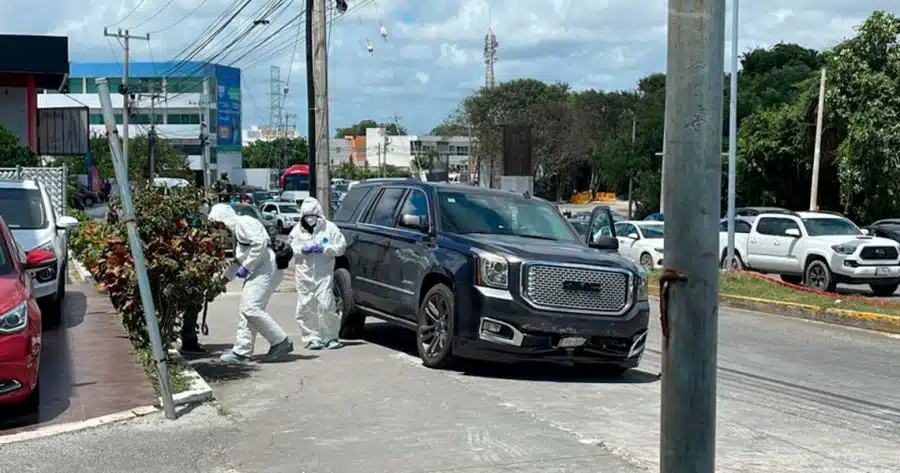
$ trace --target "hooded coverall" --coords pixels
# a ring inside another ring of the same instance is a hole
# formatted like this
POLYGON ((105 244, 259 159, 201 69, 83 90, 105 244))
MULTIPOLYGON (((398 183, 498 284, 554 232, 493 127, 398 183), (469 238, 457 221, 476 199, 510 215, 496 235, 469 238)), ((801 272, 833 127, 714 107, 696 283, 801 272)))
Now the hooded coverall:
POLYGON ((294 276, 298 299, 295 317, 301 330, 304 345, 327 343, 337 340, 340 327, 340 320, 337 314, 332 286, 335 263, 335 259, 343 255, 346 248, 346 241, 340 229, 332 222, 326 219, 321 205, 316 198, 304 198, 300 208, 301 220, 294 226, 289 235, 289 243, 295 255, 295 269, 294 276), (304 219, 312 216, 316 217, 315 225, 310 229, 304 228, 304 219), (304 254, 304 249, 317 245, 321 248, 321 252, 304 254))
POLYGON ((233 234, 236 241, 235 257, 240 264, 249 274, 244 281, 239 307, 240 316, 233 353, 242 357, 250 357, 253 353, 257 333, 263 336, 272 347, 287 340, 287 334, 265 309, 272 294, 279 284, 276 276, 282 273, 276 269, 274 252, 269 248, 270 239, 265 227, 258 220, 248 216, 239 216, 229 204, 216 204, 210 210, 208 220, 212 222, 221 222, 233 234))

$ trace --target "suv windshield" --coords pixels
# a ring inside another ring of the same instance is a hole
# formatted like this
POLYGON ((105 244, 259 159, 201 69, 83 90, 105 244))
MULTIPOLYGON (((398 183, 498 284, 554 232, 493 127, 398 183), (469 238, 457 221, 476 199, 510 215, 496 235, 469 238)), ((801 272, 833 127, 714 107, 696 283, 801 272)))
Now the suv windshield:
POLYGON ((806 228, 808 235, 813 237, 818 236, 845 235, 858 235, 862 233, 851 221, 841 218, 804 218, 802 220, 806 228))
POLYGON ((41 229, 46 227, 48 223, 44 210, 41 192, 35 189, 2 188, 0 192, 0 212, 10 229, 41 229))
POLYGON ((300 211, 298 207, 294 204, 278 204, 278 207, 281 213, 300 213, 300 211))
POLYGON ((653 239, 664 238, 664 225, 658 224, 637 224, 642 233, 644 238, 653 239))
POLYGON ((258 219, 261 219, 255 207, 250 205, 242 204, 233 204, 232 207, 237 215, 248 216, 258 219))
POLYGON ((441 191, 439 195, 440 221, 443 231, 455 233, 474 233, 512 235, 550 240, 579 241, 567 223, 549 204, 537 199, 527 199, 517 194, 502 195, 441 191))

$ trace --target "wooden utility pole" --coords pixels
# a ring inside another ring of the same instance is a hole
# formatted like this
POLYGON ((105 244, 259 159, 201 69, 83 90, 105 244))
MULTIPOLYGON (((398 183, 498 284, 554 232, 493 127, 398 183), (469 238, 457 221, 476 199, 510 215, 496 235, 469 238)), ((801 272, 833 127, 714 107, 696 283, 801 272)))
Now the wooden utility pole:
POLYGON ((329 136, 329 122, 327 64, 326 0, 313 0, 312 10, 306 10, 312 14, 313 66, 313 77, 315 101, 315 141, 313 173, 316 177, 311 182, 310 194, 318 199, 327 213, 330 208, 330 161, 328 140, 329 136), (312 183, 316 184, 312 189, 312 183))
POLYGON ((819 179, 819 175, 821 151, 821 142, 823 131, 823 124, 825 97, 826 70, 823 68, 821 72, 818 103, 813 165, 811 183, 809 211, 813 212, 817 211, 818 206, 817 199, 819 179))
POLYGON ((149 33, 142 36, 132 36, 129 31, 120 29, 115 33, 109 33, 106 27, 104 29, 104 36, 109 37, 113 37, 123 41, 122 45, 124 50, 124 62, 122 82, 119 88, 118 92, 123 95, 123 129, 121 135, 123 161, 126 169, 128 169, 129 118, 130 91, 128 90, 128 86, 130 62, 130 40, 135 39, 149 41, 150 38, 149 33))

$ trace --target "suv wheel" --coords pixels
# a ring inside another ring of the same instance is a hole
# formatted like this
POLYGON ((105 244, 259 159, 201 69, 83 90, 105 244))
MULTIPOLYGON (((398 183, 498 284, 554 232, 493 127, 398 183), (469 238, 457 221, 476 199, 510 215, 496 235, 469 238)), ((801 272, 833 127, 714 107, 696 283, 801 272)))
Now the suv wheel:
POLYGON ((819 260, 812 260, 807 266, 805 272, 805 280, 806 286, 812 289, 823 292, 834 292, 836 288, 836 283, 834 280, 832 272, 825 261, 819 260))
POLYGON ((648 253, 643 253, 640 257, 639 262, 641 267, 647 271, 652 271, 654 266, 652 256, 648 253))
POLYGON ((430 289, 425 296, 417 314, 418 323, 416 340, 418 353, 424 365, 430 368, 447 368, 453 364, 452 346, 454 325, 455 304, 454 295, 451 289, 443 284, 437 284, 430 289))
POLYGON ((347 269, 340 268, 335 270, 334 275, 333 288, 336 310, 341 321, 339 336, 342 339, 352 340, 361 339, 363 336, 366 318, 364 314, 359 313, 354 307, 350 273, 347 269))

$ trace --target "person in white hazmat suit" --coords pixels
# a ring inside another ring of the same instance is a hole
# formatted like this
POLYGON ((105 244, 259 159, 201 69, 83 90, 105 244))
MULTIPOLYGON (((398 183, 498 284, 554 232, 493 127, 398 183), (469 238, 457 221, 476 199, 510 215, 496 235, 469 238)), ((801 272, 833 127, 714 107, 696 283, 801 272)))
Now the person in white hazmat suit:
POLYGON ((273 361, 293 351, 294 347, 286 333, 265 309, 272 294, 277 287, 275 255, 269 246, 270 238, 263 224, 253 217, 237 215, 229 204, 221 203, 212 206, 208 215, 208 221, 222 225, 232 233, 236 242, 235 257, 240 265, 234 276, 244 279, 239 308, 240 319, 238 325, 235 344, 230 352, 222 355, 222 361, 232 363, 249 361, 253 354, 257 334, 262 335, 270 345, 270 349, 265 358, 266 361, 273 361))
POLYGON ((301 220, 289 233, 289 243, 295 255, 295 271, 294 276, 298 299, 295 317, 301 330, 303 341, 308 349, 315 350, 324 348, 337 349, 342 347, 339 338, 340 320, 337 314, 332 286, 335 259, 343 255, 346 247, 346 241, 340 229, 325 217, 321 204, 316 198, 305 198, 300 208, 301 220))

